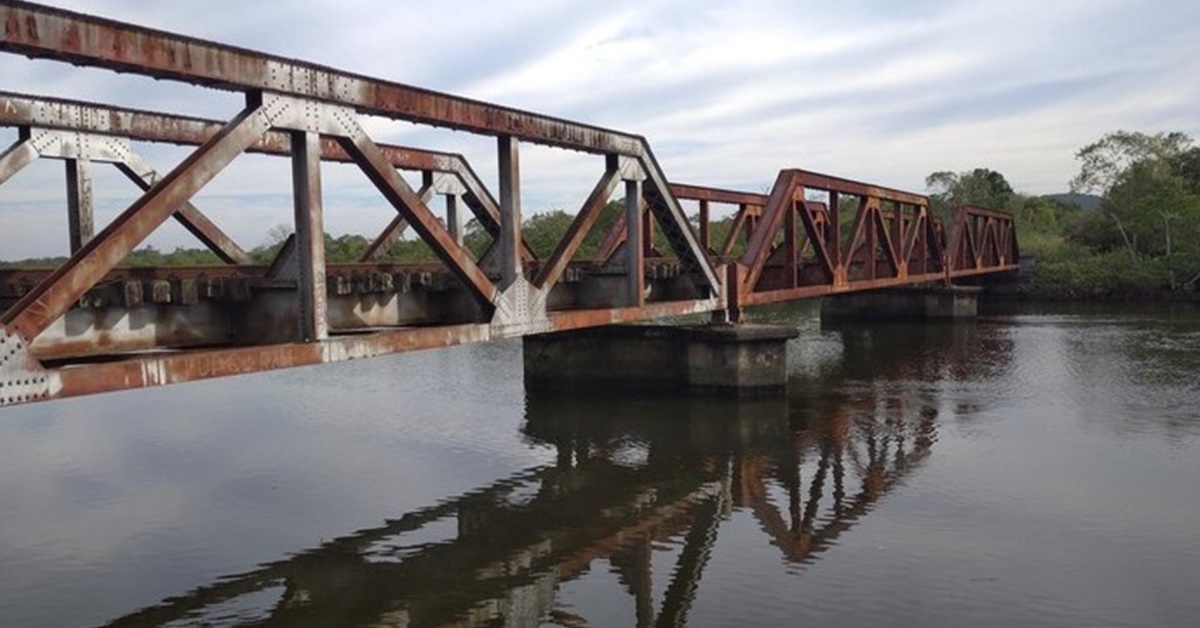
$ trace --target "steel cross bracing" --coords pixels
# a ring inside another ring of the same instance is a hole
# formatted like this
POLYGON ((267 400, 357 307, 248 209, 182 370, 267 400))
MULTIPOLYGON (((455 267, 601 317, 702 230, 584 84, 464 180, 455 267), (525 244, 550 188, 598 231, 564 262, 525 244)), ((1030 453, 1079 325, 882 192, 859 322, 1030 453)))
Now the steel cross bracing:
POLYGON ((18 141, 0 155, 0 185, 39 157, 65 161, 70 258, 56 270, 0 270, 0 405, 154 385, 577 328, 705 312, 737 321, 746 305, 1015 270, 1018 254, 1011 216, 971 206, 957 209, 948 240, 924 197, 796 170, 782 171, 770 196, 670 183, 643 137, 338 71, 334 69, 28 3, 0 0, 0 50, 245 93, 246 107, 226 122, 0 92, 0 125, 18 128, 18 141), (253 266, 246 252, 190 201, 200 189, 243 152, 283 155, 292 161, 295 234, 270 266, 253 266), (522 141, 602 155, 604 168, 574 221, 546 259, 538 259, 521 233, 520 148, 522 141), (357 265, 324 263, 321 160, 356 164, 396 212, 357 265), (364 113, 496 137, 500 187, 495 197, 461 156, 376 143, 358 123, 364 113), (229 266, 129 270, 118 265, 168 218, 175 218, 229 266), (91 174, 94 164, 113 164, 143 191, 135 202, 103 229, 93 223, 91 174), (414 231, 439 260, 437 264, 399 265, 376 262, 406 228, 414 231), (172 169, 157 170, 136 153, 131 142, 163 142, 196 147, 172 169), (613 196, 623 194, 623 210, 592 260, 578 259, 581 246, 613 196), (460 204, 470 211, 493 241, 478 257, 464 246, 460 204), (718 248, 711 241, 710 203, 737 206, 733 227, 718 248), (698 227, 689 221, 680 200, 699 202, 698 227), (421 172, 420 189, 412 188, 397 169, 421 172), (429 204, 439 195, 445 198, 444 219, 429 204))

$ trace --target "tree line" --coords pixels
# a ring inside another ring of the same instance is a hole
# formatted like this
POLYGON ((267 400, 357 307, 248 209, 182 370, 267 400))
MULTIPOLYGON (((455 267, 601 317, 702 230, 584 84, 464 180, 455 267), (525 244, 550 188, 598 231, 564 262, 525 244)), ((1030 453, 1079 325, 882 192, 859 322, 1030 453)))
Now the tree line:
POLYGON ((942 209, 966 203, 1006 210, 1014 214, 1022 256, 1033 256, 1036 268, 1025 293, 1034 298, 1085 299, 1194 296, 1200 277, 1200 150, 1186 134, 1176 132, 1153 134, 1119 131, 1107 134, 1075 153, 1081 168, 1069 184, 1073 193, 1092 193, 1101 199, 1094 209, 1015 192, 1001 174, 985 167, 962 173, 935 172, 926 179, 933 207, 942 209))

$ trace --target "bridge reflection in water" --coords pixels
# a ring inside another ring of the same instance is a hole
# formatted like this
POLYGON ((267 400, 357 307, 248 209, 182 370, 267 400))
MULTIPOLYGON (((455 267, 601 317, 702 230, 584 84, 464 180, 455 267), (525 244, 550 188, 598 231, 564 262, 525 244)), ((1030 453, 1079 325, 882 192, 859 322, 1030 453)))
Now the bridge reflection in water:
POLYGON ((837 337, 843 348, 837 365, 824 370, 820 378, 798 382, 790 399, 743 401, 700 399, 589 399, 537 396, 528 398, 524 434, 533 445, 554 447, 556 464, 530 468, 492 484, 343 537, 245 574, 231 576, 112 621, 109 626, 153 626, 182 621, 276 625, 402 626, 489 625, 589 625, 589 620, 560 597, 560 585, 586 577, 590 570, 610 567, 624 588, 638 625, 683 626, 723 524, 736 511, 752 513, 763 533, 762 541, 777 548, 783 561, 800 568, 823 557, 890 492, 921 467, 936 443, 940 408, 972 410, 945 402, 934 389, 906 385, 931 378, 980 379, 977 370, 1002 364, 1006 347, 987 347, 993 359, 977 360, 979 344, 974 326, 888 328, 842 328, 824 337, 837 337))

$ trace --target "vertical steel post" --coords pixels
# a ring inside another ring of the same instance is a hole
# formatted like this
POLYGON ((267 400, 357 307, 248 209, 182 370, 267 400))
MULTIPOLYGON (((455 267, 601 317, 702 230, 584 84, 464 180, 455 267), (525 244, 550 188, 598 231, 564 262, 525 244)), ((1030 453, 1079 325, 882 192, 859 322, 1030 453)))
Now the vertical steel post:
POLYGON ((866 258, 870 279, 875 279, 877 275, 876 270, 876 266, 877 258, 876 251, 878 244, 877 237, 878 223, 882 222, 882 213, 879 205, 872 206, 871 201, 864 197, 863 202, 865 209, 859 211, 867 211, 866 220, 864 221, 867 239, 867 243, 866 247, 868 252, 866 258))
POLYGON ((749 249, 750 242, 757 227, 762 211, 762 207, 755 205, 746 205, 746 210, 748 214, 743 233, 745 247, 749 249))
POLYGON ((511 136, 500 136, 498 142, 501 227, 499 236, 502 282, 502 289, 512 285, 522 275, 521 248, 521 218, 519 156, 519 140, 511 136))
POLYGON ((828 229, 829 233, 826 238, 826 244, 829 248, 829 255, 833 257, 833 261, 840 269, 845 262, 841 257, 841 211, 839 208, 840 197, 837 192, 829 190, 829 225, 828 229))
POLYGON ((300 340, 307 342, 323 340, 328 337, 322 197, 320 173, 321 145, 319 135, 314 132, 296 131, 291 133, 294 201, 298 272, 299 322, 300 340))
POLYGON ((70 253, 74 254, 94 236, 93 189, 91 171, 91 161, 85 158, 67 159, 65 163, 67 191, 69 238, 70 242, 70 253))
POLYGON ((644 291, 644 254, 643 244, 644 230, 639 228, 642 224, 642 182, 638 180, 627 180, 625 184, 626 192, 625 204, 626 220, 626 257, 628 273, 627 278, 627 293, 629 305, 639 307, 643 305, 644 291))
POLYGON ((649 211, 644 211, 642 215, 643 247, 643 257, 648 258, 654 256, 655 229, 655 225, 653 213, 649 211))
POLYGON ((920 208, 918 211, 918 217, 915 221, 914 228, 918 229, 916 244, 916 249, 919 253, 919 273, 924 274, 929 273, 929 266, 928 262, 930 257, 928 234, 932 226, 927 206, 922 216, 920 208))
POLYGON ((699 221, 700 225, 699 234, 701 246, 707 254, 710 249, 710 214, 709 201, 705 200, 699 200, 699 221))
POLYGON ((802 200, 792 200, 791 205, 785 216, 784 228, 785 266, 785 278, 787 287, 794 287, 798 286, 799 242, 797 235, 797 211, 807 211, 802 200))
POLYGON ((455 242, 461 246, 464 242, 461 216, 459 210, 459 196, 456 194, 445 194, 445 200, 447 225, 451 236, 455 242))

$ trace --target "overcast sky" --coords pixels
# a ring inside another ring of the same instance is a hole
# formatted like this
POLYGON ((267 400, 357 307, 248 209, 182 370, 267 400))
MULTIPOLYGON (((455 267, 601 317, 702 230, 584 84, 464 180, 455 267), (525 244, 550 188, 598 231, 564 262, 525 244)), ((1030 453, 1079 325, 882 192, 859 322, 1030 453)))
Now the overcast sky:
MULTIPOLYGON (((1033 193, 1063 192, 1077 168, 1074 151, 1112 130, 1181 131, 1200 137, 1200 7, 1196 0, 945 0, 812 2, 619 0, 606 2, 528 1, 520 2, 373 0, 329 2, 56 0, 50 4, 644 135, 671 180, 765 192, 781 168, 797 167, 923 193, 925 176, 934 171, 990 167, 1003 173, 1017 190, 1033 193)), ((229 119, 241 104, 233 94, 0 54, 0 88, 229 119)), ((287 160, 246 156, 202 193, 196 204, 247 247, 262 243, 269 228, 290 220, 287 160)), ((0 259, 63 253, 67 245, 61 163, 38 163, 0 188, 0 259)), ((574 212, 604 167, 600 158, 526 145, 522 157, 525 214, 557 208, 574 212)), ((325 168, 329 231, 374 233, 394 214, 351 167, 325 168)), ((378 141, 464 152, 494 189, 494 140, 372 119, 366 126, 378 141)), ((95 180, 101 224, 133 200, 133 187, 104 170, 95 180)), ((138 145, 138 151, 166 172, 187 153, 178 149, 138 145)), ((152 240, 160 246, 193 245, 185 231, 172 225, 152 240)), ((0 128, 0 140, 12 142, 16 132, 0 128)))

